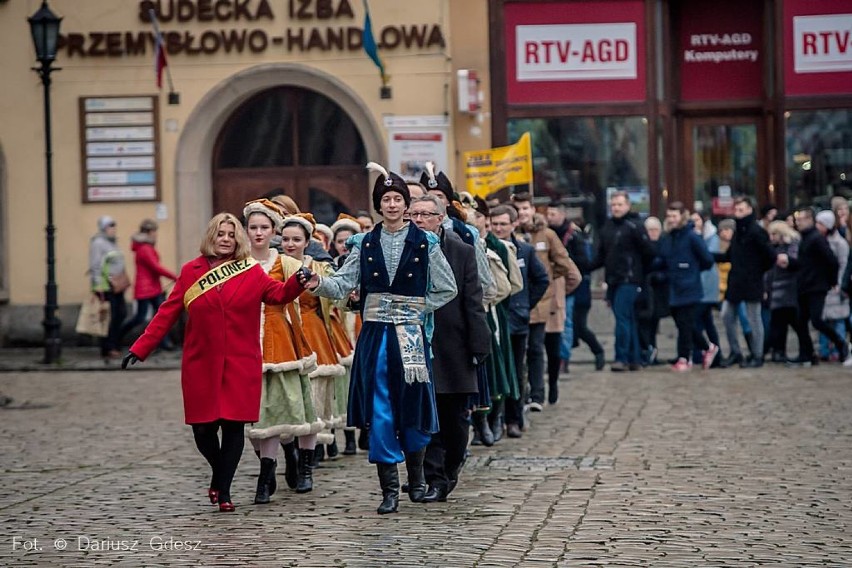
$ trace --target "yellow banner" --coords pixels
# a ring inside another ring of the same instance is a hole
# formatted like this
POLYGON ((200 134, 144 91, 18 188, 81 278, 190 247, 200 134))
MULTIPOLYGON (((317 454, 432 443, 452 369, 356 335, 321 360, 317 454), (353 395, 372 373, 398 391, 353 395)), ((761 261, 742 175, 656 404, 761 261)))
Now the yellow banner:
POLYGON ((466 190, 472 194, 483 198, 505 187, 520 184, 531 184, 533 180, 532 155, 531 151, 530 134, 526 131, 517 143, 509 146, 479 151, 465 152, 463 155, 465 166, 466 190))

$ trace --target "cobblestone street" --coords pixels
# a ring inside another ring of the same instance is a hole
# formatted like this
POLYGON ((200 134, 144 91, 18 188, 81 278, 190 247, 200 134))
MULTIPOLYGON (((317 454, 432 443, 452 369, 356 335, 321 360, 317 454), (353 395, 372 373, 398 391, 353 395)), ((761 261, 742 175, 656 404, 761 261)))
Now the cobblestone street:
POLYGON ((279 468, 279 489, 269 506, 252 505, 257 464, 248 444, 233 489, 237 513, 220 515, 206 500, 207 466, 194 447, 189 428, 183 425, 178 371, 144 370, 129 372, 0 373, 0 392, 14 398, 13 407, 0 410, 2 456, 0 564, 12 566, 84 565, 407 566, 617 566, 852 565, 852 399, 852 373, 835 364, 797 371, 770 365, 756 371, 716 371, 674 375, 665 366, 630 374, 594 373, 589 365, 577 365, 561 380, 561 402, 533 415, 522 440, 505 439, 492 448, 474 447, 458 488, 446 504, 414 505, 403 496, 399 514, 380 517, 374 511, 380 499, 375 472, 363 453, 326 462, 315 473, 315 491, 301 496, 287 489, 279 468), (102 550, 123 545, 135 550, 102 550))

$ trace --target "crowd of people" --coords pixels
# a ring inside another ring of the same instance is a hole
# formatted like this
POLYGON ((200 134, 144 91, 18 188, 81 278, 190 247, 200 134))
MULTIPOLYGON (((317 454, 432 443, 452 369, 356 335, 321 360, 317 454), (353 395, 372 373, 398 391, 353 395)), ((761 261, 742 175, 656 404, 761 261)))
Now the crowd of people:
MULTIPOLYGON (((143 360, 166 341, 169 329, 186 312, 182 373, 185 419, 212 473, 206 496, 223 511, 234 511, 230 488, 247 437, 259 460, 255 504, 267 504, 277 489, 278 455, 283 451, 285 484, 299 494, 312 491, 317 462, 338 456, 336 430, 343 430, 346 456, 363 451, 375 465, 382 494, 378 514, 397 512, 402 491, 415 503, 445 502, 458 483, 470 444, 492 446, 504 437, 523 438, 529 414, 559 403, 559 375, 569 371, 572 352, 583 342, 591 349, 596 372, 606 367, 606 352, 587 322, 592 303, 592 272, 602 267, 605 298, 616 320, 611 372, 629 372, 660 363, 656 339, 661 319, 671 315, 677 329, 677 351, 669 362, 674 372, 688 372, 694 367, 760 367, 765 361, 808 366, 823 358, 852 366, 848 343, 850 270, 846 202, 838 200, 833 210, 816 212, 804 207, 782 218, 766 207, 759 222, 749 198, 736 198, 733 219, 714 220, 677 202, 668 203, 664 221, 635 213, 625 192, 610 195, 610 216, 592 243, 581 219, 572 219, 563 203, 551 203, 544 214, 537 211, 531 195, 517 192, 502 204, 456 192, 449 178, 430 164, 416 184, 372 162, 367 166, 378 175, 371 194, 378 224, 368 215, 341 215, 332 226, 322 225, 284 194, 268 195, 246 204, 241 219, 225 212, 211 219, 198 256, 174 275, 150 255, 157 224, 145 221, 133 243, 137 256, 137 301, 156 314, 122 360, 122 368, 143 360), (729 352, 724 358, 713 312, 720 307, 729 352), (799 340, 799 356, 787 358, 787 327, 792 327, 799 340), (825 337, 816 353, 807 325, 811 324, 825 337), (160 276, 176 281, 167 300, 159 286, 160 276), (139 290, 140 266, 157 276, 139 290), (407 484, 400 484, 399 463, 405 463, 407 484), (749 351, 745 354, 738 340, 740 326, 749 351)), ((109 285, 120 259, 95 261, 115 250, 114 220, 102 218, 92 247, 93 289, 109 298, 124 296, 109 285)), ((105 338, 104 353, 111 357, 121 337, 105 338)))

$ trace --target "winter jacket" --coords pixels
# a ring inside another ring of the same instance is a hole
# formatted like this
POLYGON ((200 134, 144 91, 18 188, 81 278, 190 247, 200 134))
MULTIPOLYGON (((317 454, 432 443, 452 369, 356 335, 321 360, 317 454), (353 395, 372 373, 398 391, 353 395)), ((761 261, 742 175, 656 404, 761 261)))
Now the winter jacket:
MULTIPOLYGON (((715 263, 710 269, 701 272, 701 279, 703 294, 701 303, 710 304, 718 304, 720 296, 720 276, 718 267, 715 263)), ((702 237, 709 253, 713 255, 720 252, 720 241, 716 228, 709 219, 705 223, 702 233, 702 237)))
POLYGON ((669 285, 669 291, 668 302, 670 307, 678 307, 700 303, 704 295, 701 280, 701 271, 710 269, 715 261, 708 251, 703 239, 695 232, 693 223, 689 221, 686 225, 673 229, 661 238, 659 250, 659 255, 663 262, 669 285))
POLYGON ((601 267, 605 267, 605 280, 608 286, 614 290, 618 285, 628 283, 642 285, 645 280, 646 267, 651 261, 654 255, 653 247, 639 215, 629 211, 624 217, 608 219, 600 231, 598 249, 589 269, 594 270, 601 267))
POLYGON ((511 242, 516 247, 518 264, 521 270, 524 286, 522 290, 505 300, 508 304, 509 325, 510 333, 515 334, 529 334, 530 314, 531 310, 539 303, 549 285, 549 279, 545 267, 538 259, 532 246, 520 241, 512 235, 511 242))
POLYGON ((736 227, 729 249, 724 253, 718 253, 714 256, 718 262, 731 262, 731 268, 728 277, 725 299, 734 303, 745 302, 759 302, 763 300, 764 286, 764 273, 773 266, 775 259, 775 253, 769 242, 768 233, 757 224, 753 213, 741 219, 736 219, 736 227))
POLYGON ((798 306, 797 282, 798 278, 796 271, 792 268, 799 254, 799 240, 788 243, 783 243, 773 246, 777 254, 787 254, 793 264, 784 269, 776 265, 765 274, 765 287, 770 310, 773 310, 798 306))
POLYGON ((547 272, 550 283, 541 300, 531 311, 530 318, 530 324, 547 323, 550 329, 564 329, 565 309, 565 293, 576 289, 581 280, 580 272, 569 256, 567 250, 554 231, 547 227, 543 216, 536 214, 530 226, 522 227, 520 236, 535 249, 536 255, 547 272))
POLYGON ((790 264, 798 271, 798 291, 800 295, 819 293, 825 294, 838 283, 839 262, 831 249, 827 240, 814 226, 801 232, 801 239, 798 258, 790 264))
POLYGON ((89 268, 88 272, 92 290, 98 292, 110 291, 109 281, 104 279, 103 274, 104 263, 108 264, 106 272, 109 276, 116 275, 125 270, 125 263, 124 258, 116 243, 114 238, 108 238, 104 232, 98 232, 90 239, 89 252, 89 268))
POLYGON ((174 273, 161 265, 159 259, 159 255, 155 248, 154 244, 146 233, 137 233, 132 236, 131 250, 135 253, 135 263, 136 271, 134 289, 134 298, 138 300, 155 298, 164 292, 159 278, 164 277, 174 281, 178 278, 174 273))
POLYGON ((837 287, 832 287, 826 296, 823 317, 824 319, 833 320, 838 320, 848 318, 850 314, 849 300, 846 294, 840 290, 839 286, 842 282, 842 276, 845 272, 849 254, 849 246, 846 240, 840 235, 838 231, 833 231, 827 236, 827 240, 831 249, 838 261, 838 272, 837 287))

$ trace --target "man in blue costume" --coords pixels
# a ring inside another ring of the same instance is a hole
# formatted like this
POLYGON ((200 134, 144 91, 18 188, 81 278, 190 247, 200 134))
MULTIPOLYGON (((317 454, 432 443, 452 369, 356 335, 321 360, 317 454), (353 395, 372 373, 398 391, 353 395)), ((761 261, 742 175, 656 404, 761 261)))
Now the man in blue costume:
POLYGON ((454 298, 457 293, 455 278, 441 250, 438 235, 425 232, 403 218, 411 201, 405 180, 372 162, 366 167, 380 174, 374 185, 372 196, 374 208, 384 219, 369 232, 355 235, 347 242, 351 254, 337 273, 321 278, 315 274, 306 282, 308 289, 321 296, 337 299, 347 298, 352 290, 359 289, 363 326, 357 341, 351 375, 348 425, 370 430, 368 461, 376 463, 384 500, 376 511, 380 514, 397 512, 400 487, 397 464, 405 460, 409 482, 409 498, 416 503, 422 501, 426 491, 423 463, 426 448, 433 433, 438 432, 437 413, 432 375, 429 338, 424 328, 427 314, 433 312, 454 298))

